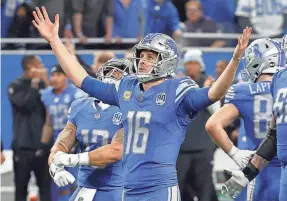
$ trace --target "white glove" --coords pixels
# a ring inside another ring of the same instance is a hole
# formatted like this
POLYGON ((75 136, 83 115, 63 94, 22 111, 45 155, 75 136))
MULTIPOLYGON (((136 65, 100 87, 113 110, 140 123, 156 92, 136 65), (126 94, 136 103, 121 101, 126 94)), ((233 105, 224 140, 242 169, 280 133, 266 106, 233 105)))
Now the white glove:
POLYGON ((228 154, 233 160, 240 168, 241 169, 243 169, 248 163, 251 157, 254 155, 256 151, 245 150, 241 150, 234 146, 233 146, 231 150, 228 154))
POLYGON ((57 186, 62 187, 68 185, 68 184, 72 184, 75 180, 74 176, 70 173, 63 168, 65 167, 60 167, 53 163, 52 163, 49 169, 50 174, 57 186))
POLYGON ((57 166, 74 167, 78 165, 89 165, 89 159, 88 152, 86 152, 79 154, 68 154, 64 152, 59 151, 53 156, 52 160, 57 166))
POLYGON ((222 194, 224 194, 228 196, 231 196, 232 198, 236 198, 241 191, 248 185, 249 181, 245 176, 243 172, 239 170, 235 170, 231 171, 225 170, 226 173, 232 176, 228 181, 226 181, 222 187, 222 194))

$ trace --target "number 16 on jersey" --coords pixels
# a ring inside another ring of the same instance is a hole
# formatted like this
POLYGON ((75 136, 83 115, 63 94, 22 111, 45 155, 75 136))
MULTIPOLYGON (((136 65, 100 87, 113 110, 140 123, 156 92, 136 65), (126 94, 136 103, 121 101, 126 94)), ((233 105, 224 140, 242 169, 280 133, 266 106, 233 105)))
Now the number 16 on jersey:
POLYGON ((150 124, 152 115, 149 111, 129 111, 127 115, 128 123, 128 131, 126 148, 124 153, 126 154, 130 154, 131 152, 135 154, 145 154, 147 146, 147 144, 149 136, 149 130, 145 125, 150 124))

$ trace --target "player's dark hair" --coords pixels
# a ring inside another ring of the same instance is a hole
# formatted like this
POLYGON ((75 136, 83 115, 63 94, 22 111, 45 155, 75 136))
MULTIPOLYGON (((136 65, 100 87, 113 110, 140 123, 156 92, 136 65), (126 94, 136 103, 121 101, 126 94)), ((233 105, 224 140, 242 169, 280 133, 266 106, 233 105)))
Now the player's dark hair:
POLYGON ((27 69, 29 63, 30 64, 36 57, 36 55, 28 55, 24 56, 21 62, 22 68, 24 71, 27 69))

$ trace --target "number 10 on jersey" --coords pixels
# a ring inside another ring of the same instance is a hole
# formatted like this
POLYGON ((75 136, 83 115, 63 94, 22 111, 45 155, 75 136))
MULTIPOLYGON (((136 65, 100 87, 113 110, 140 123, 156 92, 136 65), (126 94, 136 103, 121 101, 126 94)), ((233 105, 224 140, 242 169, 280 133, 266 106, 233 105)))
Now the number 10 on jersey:
POLYGON ((150 124, 151 120, 151 113, 147 111, 129 111, 127 115, 128 123, 128 135, 124 137, 127 137, 127 141, 125 149, 125 154, 130 154, 131 152, 135 154, 145 154, 147 146, 147 144, 149 136, 149 129, 143 126, 150 124))

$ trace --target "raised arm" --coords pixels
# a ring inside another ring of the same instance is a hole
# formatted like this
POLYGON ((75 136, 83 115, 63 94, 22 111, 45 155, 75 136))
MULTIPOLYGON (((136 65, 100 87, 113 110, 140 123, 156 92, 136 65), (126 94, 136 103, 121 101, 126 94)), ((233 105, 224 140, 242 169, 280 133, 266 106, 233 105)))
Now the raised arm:
POLYGON ((91 96, 96 98, 108 104, 118 106, 117 96, 117 92, 114 85, 110 84, 104 83, 89 76, 82 66, 78 62, 73 55, 70 54, 64 45, 61 41, 58 35, 59 23, 59 17, 58 13, 55 17, 55 23, 51 22, 47 13, 46 9, 42 6, 42 13, 37 6, 36 11, 33 11, 34 18, 33 23, 40 33, 50 44, 57 58, 59 63, 66 74, 74 83, 78 87, 82 89, 91 96))
POLYGON ((221 99, 226 93, 233 81, 238 65, 245 50, 248 46, 249 41, 251 34, 252 28, 246 28, 243 31, 242 37, 238 37, 238 43, 233 54, 232 58, 229 63, 225 70, 223 72, 210 88, 208 92, 208 98, 212 101, 214 102, 221 99))
POLYGON ((64 45, 61 41, 58 34, 59 26, 59 17, 58 13, 55 17, 55 23, 52 23, 45 8, 43 6, 42 9, 42 13, 38 7, 37 6, 36 11, 33 11, 34 20, 33 21, 33 25, 35 26, 42 36, 44 38, 49 42, 60 64, 64 71, 67 75, 74 83, 77 87, 80 87, 83 81, 87 75, 88 75, 84 69, 77 61, 68 51, 64 45))

